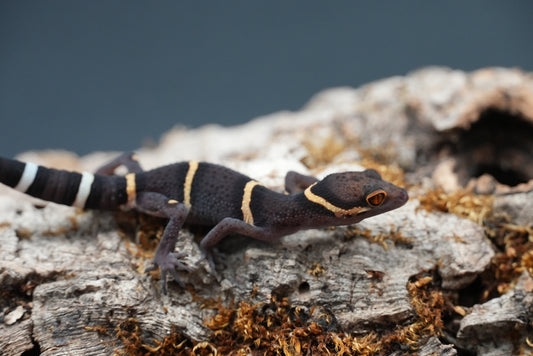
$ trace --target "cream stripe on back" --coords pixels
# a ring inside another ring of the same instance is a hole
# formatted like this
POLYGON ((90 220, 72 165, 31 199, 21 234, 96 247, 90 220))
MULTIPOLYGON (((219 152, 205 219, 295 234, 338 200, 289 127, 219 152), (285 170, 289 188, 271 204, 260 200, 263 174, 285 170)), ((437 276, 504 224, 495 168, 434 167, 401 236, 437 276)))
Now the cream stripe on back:
POLYGON ((127 202, 127 207, 133 207, 135 206, 136 196, 136 177, 135 173, 129 173, 125 175, 126 180, 126 184, 127 202))
POLYGON ((35 179, 37 173, 38 167, 39 166, 33 163, 29 162, 24 164, 25 165, 23 173, 18 183, 14 188, 16 190, 22 192, 26 192, 31 185, 35 179))
POLYGON ((190 161, 189 164, 189 169, 188 169, 184 184, 184 203, 189 209, 191 206, 191 192, 193 180, 199 164, 197 161, 190 161))
POLYGON ((242 201, 241 209, 243 216, 243 221, 251 225, 254 225, 254 221, 253 214, 250 208, 250 205, 252 193, 254 187, 261 184, 258 181, 251 180, 245 185, 244 189, 242 201))

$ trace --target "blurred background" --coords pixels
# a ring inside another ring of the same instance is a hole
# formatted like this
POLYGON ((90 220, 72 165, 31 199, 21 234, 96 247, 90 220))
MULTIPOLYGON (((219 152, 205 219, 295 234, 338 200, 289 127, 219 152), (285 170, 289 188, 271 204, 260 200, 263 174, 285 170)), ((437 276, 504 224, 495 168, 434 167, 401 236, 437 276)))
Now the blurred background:
POLYGON ((486 0, 432 2, 428 1, 368 2, 341 0, 330 3, 315 0, 285 1, 139 1, 5 0, 0 2, 0 155, 11 156, 26 150, 57 148, 70 150, 82 154, 97 150, 132 150, 149 141, 157 141, 162 133, 177 125, 195 127, 208 123, 231 125, 243 123, 253 118, 281 110, 297 110, 314 94, 325 88, 340 86, 357 86, 385 77, 404 74, 427 65, 442 65, 469 71, 488 66, 517 67, 527 71, 533 71, 533 1, 522 0, 510 2, 486 0))

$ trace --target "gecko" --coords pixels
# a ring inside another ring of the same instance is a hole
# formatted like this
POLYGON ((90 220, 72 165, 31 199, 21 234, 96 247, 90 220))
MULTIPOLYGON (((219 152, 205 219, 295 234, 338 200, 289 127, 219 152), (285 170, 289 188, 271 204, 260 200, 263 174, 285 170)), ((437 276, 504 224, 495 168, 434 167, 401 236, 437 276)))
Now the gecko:
POLYGON ((220 165, 205 162, 189 161, 176 163, 145 171, 141 167, 136 155, 125 152, 93 173, 60 170, 0 157, 0 182, 16 190, 43 200, 84 209, 109 210, 133 210, 168 220, 152 261, 144 272, 160 270, 161 291, 167 294, 167 275, 171 276, 180 286, 184 286, 176 270, 193 271, 192 267, 180 261, 186 254, 174 251, 183 223, 211 226, 211 230, 201 239, 202 260, 206 260, 214 271, 213 247, 229 234, 238 234, 264 241, 275 241, 281 237, 302 230, 355 224, 366 218, 387 212, 400 207, 408 201, 406 190, 382 179, 377 171, 370 169, 359 172, 344 172, 331 174, 320 180, 314 177, 290 171, 285 176, 285 192, 279 192, 268 188, 245 175, 220 165), (129 172, 124 175, 116 175, 115 170, 122 165, 129 172))

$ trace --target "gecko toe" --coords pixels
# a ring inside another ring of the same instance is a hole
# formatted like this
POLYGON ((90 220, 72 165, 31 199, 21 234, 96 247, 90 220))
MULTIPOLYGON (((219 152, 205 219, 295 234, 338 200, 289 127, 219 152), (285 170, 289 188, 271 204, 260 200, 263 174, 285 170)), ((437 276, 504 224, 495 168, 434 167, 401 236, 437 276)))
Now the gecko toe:
POLYGON ((144 269, 144 273, 146 273, 154 271, 158 269, 160 267, 157 264, 153 263, 152 264, 144 269))
POLYGON ((174 269, 177 268, 185 271, 190 272, 194 271, 194 268, 185 264, 180 261, 179 262, 179 258, 185 257, 187 255, 184 253, 170 253, 168 256, 172 258, 172 262, 171 262, 174 267, 174 269))
POLYGON ((161 270, 161 277, 160 281, 162 294, 166 295, 167 293, 167 286, 166 277, 167 271, 162 269, 161 270))
POLYGON ((171 269, 170 271, 176 283, 177 282, 181 288, 185 289, 185 285, 181 280, 176 270, 177 269, 171 269))
POLYGON ((210 269, 210 273, 214 273, 215 271, 215 267, 214 256, 212 251, 203 251, 201 256, 200 259, 195 262, 195 264, 196 266, 200 264, 202 261, 206 260, 208 263, 210 269))
POLYGON ((187 256, 185 253, 169 253, 165 255, 156 255, 151 265, 145 268, 145 272, 156 271, 154 270, 160 269, 160 277, 161 289, 163 294, 167 294, 167 275, 171 274, 173 278, 180 286, 180 287, 185 288, 185 284, 181 280, 177 271, 178 269, 190 272, 194 270, 193 268, 179 261, 179 258, 187 256))

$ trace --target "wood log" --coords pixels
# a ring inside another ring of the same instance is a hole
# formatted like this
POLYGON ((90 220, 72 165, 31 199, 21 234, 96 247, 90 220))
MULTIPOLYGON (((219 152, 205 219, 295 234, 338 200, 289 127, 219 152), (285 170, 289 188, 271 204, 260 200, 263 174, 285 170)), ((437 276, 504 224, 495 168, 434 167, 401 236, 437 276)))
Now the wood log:
MULTIPOLYGON (((411 199, 404 207, 348 227, 301 231, 269 244, 234 235, 218 245, 214 273, 203 262, 191 273, 179 272, 188 288, 184 289, 170 281, 168 295, 161 295, 157 274, 142 273, 153 254, 154 242, 165 222, 134 213, 87 211, 41 202, 0 186, 0 354, 17 355, 27 352, 44 355, 179 354, 269 354, 282 353, 287 355, 332 353, 371 355, 417 353, 421 355, 455 355, 460 350, 489 355, 531 352, 527 331, 531 328, 533 252, 532 216, 533 156, 533 76, 515 69, 489 68, 470 73, 441 68, 428 68, 400 77, 389 78, 358 88, 334 88, 318 94, 301 111, 276 113, 230 129, 211 125, 196 129, 176 128, 167 133, 156 147, 140 148, 137 153, 145 169, 183 160, 203 160, 224 164, 281 191, 286 170, 322 176, 330 172, 376 168, 385 178, 408 188, 411 199)), ((82 157, 62 152, 27 152, 18 158, 60 168, 93 171, 116 154, 102 151, 82 157)), ((180 234, 177 250, 188 254, 184 261, 191 266, 201 257, 197 239, 206 231, 187 226, 180 234)))

